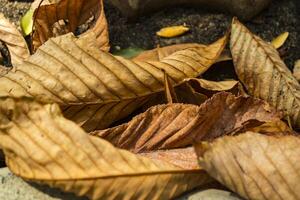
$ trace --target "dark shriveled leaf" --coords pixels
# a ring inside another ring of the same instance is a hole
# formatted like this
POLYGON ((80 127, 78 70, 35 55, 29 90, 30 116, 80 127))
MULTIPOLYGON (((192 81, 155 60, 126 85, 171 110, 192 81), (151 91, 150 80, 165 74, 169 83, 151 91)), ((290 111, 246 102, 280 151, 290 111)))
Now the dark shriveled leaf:
POLYGON ((232 94, 223 92, 217 94, 199 106, 184 104, 174 104, 154 106, 145 112, 135 117, 130 122, 109 129, 96 131, 91 133, 107 140, 119 148, 123 148, 135 152, 145 152, 160 149, 169 149, 185 147, 192 144, 196 140, 207 140, 242 130, 245 128, 252 128, 260 125, 266 122, 276 121, 280 121, 280 115, 264 101, 247 97, 236 97, 232 94))

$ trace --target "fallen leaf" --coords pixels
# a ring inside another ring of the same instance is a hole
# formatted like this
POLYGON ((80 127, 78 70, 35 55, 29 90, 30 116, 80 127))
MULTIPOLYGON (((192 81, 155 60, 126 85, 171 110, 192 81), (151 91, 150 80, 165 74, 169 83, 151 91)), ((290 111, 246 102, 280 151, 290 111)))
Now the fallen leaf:
POLYGON ((156 34, 161 37, 169 38, 176 37, 182 35, 190 30, 189 29, 189 28, 185 26, 169 26, 171 27, 167 27, 160 29, 161 30, 156 33, 156 34))
POLYGON ((287 120, 290 119, 293 126, 298 127, 300 126, 300 86, 297 80, 293 76, 280 57, 276 49, 270 44, 264 41, 257 36, 253 34, 237 20, 235 18, 232 24, 231 39, 230 44, 235 67, 236 72, 240 80, 245 86, 249 94, 267 101, 279 110, 283 111, 287 120))
POLYGON ((23 100, 2 99, 0 113, 1 111, 0 132, 0 146, 4 151, 6 158, 7 165, 12 172, 26 180, 47 184, 53 187, 57 187, 67 192, 73 192, 79 196, 87 196, 91 199, 170 199, 179 195, 184 192, 211 181, 211 180, 202 169, 184 169, 156 159, 152 160, 148 158, 136 155, 127 151, 116 148, 104 140, 90 136, 79 127, 75 123, 64 118, 59 108, 56 104, 47 104, 43 105, 30 100, 22 99, 23 100))
POLYGON ((197 158, 197 156, 193 147, 189 147, 180 149, 163 150, 153 151, 145 153, 141 153, 137 155, 139 155, 149 158, 153 160, 161 160, 179 167, 186 169, 200 169, 198 165, 197 158))
POLYGON ((277 49, 279 49, 282 45, 283 47, 283 45, 287 39, 289 35, 289 32, 285 32, 281 34, 272 40, 271 44, 277 49))
POLYGON ((87 22, 91 18, 95 18, 94 26, 84 33, 82 35, 93 33, 97 39, 97 44, 99 48, 105 51, 109 51, 109 40, 107 23, 104 12, 103 4, 102 0, 91 0, 87 1, 81 0, 60 0, 59 2, 41 6, 35 10, 34 17, 34 23, 33 44, 35 50, 42 44, 46 42, 50 38, 54 36, 53 30, 55 26, 61 21, 65 22, 67 30, 74 33, 79 26, 87 22))
POLYGON ((299 182, 300 178, 298 171, 300 167, 299 157, 300 153, 299 143, 300 139, 296 136, 268 136, 252 132, 247 132, 237 136, 227 136, 217 139, 210 143, 200 143, 195 146, 197 154, 199 158, 199 165, 205 169, 209 174, 230 189, 246 199, 269 200, 286 199, 293 200, 300 199, 300 195, 298 192, 300 188, 299 182))
POLYGON ((178 101, 176 93, 171 82, 170 78, 166 72, 164 74, 165 93, 166 97, 168 103, 177 103, 178 101))
POLYGON ((208 140, 240 130, 244 128, 244 124, 247 124, 247 128, 255 127, 266 122, 279 121, 281 116, 272 108, 268 104, 261 100, 248 97, 236 97, 229 93, 223 92, 217 94, 199 106, 184 104, 178 104, 160 105, 152 107, 145 112, 133 118, 130 122, 111 128, 104 130, 99 130, 89 133, 92 135, 96 135, 109 141, 117 147, 129 150, 133 152, 146 152, 151 150, 181 148, 192 145, 194 140, 208 140))
POLYGON ((177 44, 164 47, 158 47, 154 49, 145 51, 141 53, 132 59, 132 60, 137 61, 159 61, 164 58, 178 51, 184 50, 190 48, 202 48, 204 49, 208 47, 205 45, 194 43, 187 43, 185 44, 177 44))
POLYGON ((49 39, 44 45, 39 48, 35 54, 4 76, 0 78, 0 85, 4 85, 0 89, 0 97, 23 97, 21 96, 33 97, 38 101, 47 102, 51 103, 56 101, 62 108, 65 116, 82 126, 85 130, 90 131, 97 129, 106 128, 114 122, 126 116, 147 102, 152 95, 164 91, 164 70, 170 78, 173 86, 180 84, 186 78, 196 77, 204 72, 211 66, 222 51, 226 43, 226 36, 204 49, 190 49, 174 53, 163 60, 159 62, 135 62, 101 51, 95 43, 95 37, 88 35, 76 39, 71 33, 66 35, 49 39))
POLYGON ((239 82, 234 80, 218 81, 211 81, 203 79, 195 78, 191 78, 184 80, 188 82, 189 82, 196 92, 204 94, 209 97, 218 92, 225 91, 230 92, 237 95, 239 92, 239 88, 238 86, 239 82))
POLYGON ((293 72, 293 76, 299 81, 300 81, 300 59, 296 61, 294 67, 293 72))
POLYGON ((13 66, 14 65, 21 63, 22 61, 30 56, 30 53, 26 42, 22 35, 13 24, 12 24, 6 19, 2 13, 0 13, 0 40, 4 42, 8 49, 10 54, 10 58, 13 66))

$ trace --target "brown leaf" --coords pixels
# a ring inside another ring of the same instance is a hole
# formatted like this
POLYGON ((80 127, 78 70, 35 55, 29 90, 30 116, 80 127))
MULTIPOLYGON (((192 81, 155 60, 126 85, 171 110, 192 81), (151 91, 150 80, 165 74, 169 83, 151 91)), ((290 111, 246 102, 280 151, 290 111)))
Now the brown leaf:
POLYGON ((21 63, 22 61, 30 56, 30 53, 26 42, 22 35, 13 24, 12 24, 6 19, 2 13, 0 13, 0 40, 4 42, 8 49, 10 54, 10 58, 13 65, 15 65, 21 63))
POLYGON ((270 44, 264 41, 257 36, 253 34, 237 20, 234 18, 232 25, 232 31, 230 44, 235 67, 238 77, 245 86, 250 95, 263 99, 267 101, 279 110, 283 111, 287 120, 291 120, 293 126, 300 127, 300 86, 297 80, 293 76, 280 57, 276 49, 270 44))
POLYGON ((170 78, 166 72, 164 74, 165 93, 166 97, 168 103, 177 103, 178 101, 176 93, 171 83, 170 78))
POLYGON ((300 141, 299 137, 293 136, 267 136, 252 132, 248 132, 237 136, 227 136, 218 139, 210 143, 201 143, 195 146, 199 159, 199 164, 213 177, 230 189, 236 192, 243 197, 247 199, 266 200, 276 200, 284 199, 295 200, 300 199, 300 193, 299 195, 300 185, 299 186, 300 177, 298 171, 300 167, 300 162, 299 158, 300 152, 300 141))
POLYGON ((145 153, 140 153, 139 155, 149 158, 153 160, 161 160, 179 167, 186 169, 199 169, 197 158, 195 151, 193 147, 187 147, 187 148, 164 150, 153 151, 145 153))
POLYGON ((145 51, 140 54, 132 59, 132 60, 137 61, 159 61, 164 58, 178 51, 184 50, 190 48, 202 48, 204 49, 208 47, 205 45, 194 43, 187 43, 185 44, 177 44, 164 47, 158 47, 152 50, 145 51))
MULTIPOLYGON (((183 44, 178 44, 162 47, 158 47, 152 50, 148 50, 141 53, 137 56, 132 59, 132 60, 137 61, 159 61, 168 56, 176 52, 177 51, 185 50, 189 48, 196 48, 203 49, 207 48, 207 45, 200 44, 196 43, 185 43, 183 44)), ((224 49, 221 54, 217 59, 216 62, 220 62, 225 61, 232 60, 231 54, 229 50, 226 50, 224 49)))
POLYGON ((112 55, 106 52, 99 50, 95 42, 95 38, 88 35, 84 37, 76 38, 71 34, 49 39, 45 45, 41 46, 35 54, 4 76, 0 78, 0 85, 4 85, 0 89, 0 97, 23 97, 21 96, 34 97, 37 101, 48 102, 57 102, 62 108, 65 116, 82 126, 85 130, 90 131, 97 129, 106 128, 114 122, 126 116, 141 106, 150 99, 149 97, 164 90, 164 71, 167 73, 171 80, 172 85, 178 85, 186 78, 196 77, 208 69, 219 55, 226 43, 226 36, 209 46, 205 50, 196 48, 177 52, 167 57, 159 62, 136 62, 112 55))
POLYGON ((90 134, 96 135, 109 141, 117 147, 127 149, 136 152, 142 152, 160 149, 168 149, 185 147, 192 144, 194 140, 206 140, 211 139, 243 129, 246 123, 247 128, 252 128, 260 125, 266 122, 277 121, 281 120, 279 114, 266 103, 260 100, 247 97, 236 97, 232 94, 223 92, 215 95, 204 103, 199 106, 184 104, 175 104, 154 106, 145 112, 135 117, 128 123, 117 126, 109 129, 96 131, 90 134))
POLYGON ((4 151, 8 167, 17 175, 27 180, 47 184, 53 187, 58 187, 64 191, 73 192, 80 196, 86 195, 91 199, 170 199, 196 187, 211 181, 211 180, 202 169, 184 169, 156 159, 152 160, 114 147, 106 141, 89 135, 73 122, 65 119, 62 115, 59 108, 56 104, 48 104, 44 105, 24 99, 22 101, 9 99, 1 101, 0 142, 0 146, 4 151))
POLYGON ((300 79, 300 59, 296 61, 294 67, 293 71, 293 75, 298 81, 299 83, 300 79))
MULTIPOLYGON (((44 43, 50 38, 57 35, 54 34, 56 26, 56 30, 59 23, 66 23, 63 28, 64 30, 59 34, 64 34, 68 32, 73 32, 74 34, 77 28, 91 19, 94 19, 94 26, 81 35, 94 34, 97 39, 97 46, 101 49, 105 51, 109 51, 109 40, 107 23, 104 11, 103 4, 103 0, 91 0, 87 1, 83 0, 61 0, 58 2, 44 5, 36 9, 34 15, 34 26, 35 30, 33 34, 33 45, 36 50, 40 45, 44 43)), ((60 33, 58 31, 56 34, 60 33)))

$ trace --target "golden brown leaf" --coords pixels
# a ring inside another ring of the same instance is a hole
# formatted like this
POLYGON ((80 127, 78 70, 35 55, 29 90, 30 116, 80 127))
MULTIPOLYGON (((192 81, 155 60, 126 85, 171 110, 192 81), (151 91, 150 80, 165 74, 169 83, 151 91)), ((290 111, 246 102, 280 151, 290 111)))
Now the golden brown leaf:
POLYGON ((156 34, 161 37, 170 38, 179 36, 189 31, 189 28, 185 26, 170 26, 172 27, 167 27, 163 28, 159 31, 156 34))
POLYGON ((165 71, 164 77, 165 91, 166 99, 168 103, 177 103, 178 101, 176 93, 172 85, 169 77, 167 73, 165 71))
POLYGON ((215 95, 204 103, 199 106, 184 104, 174 104, 154 106, 145 112, 135 117, 129 122, 109 129, 96 131, 90 134, 96 135, 109 141, 117 147, 130 150, 134 152, 142 152, 160 149, 182 148, 192 144, 194 140, 204 140, 211 139, 243 129, 247 124, 247 128, 252 128, 267 122, 276 121, 280 120, 279 114, 265 102, 260 100, 247 97, 236 97, 232 94, 223 92, 215 95))
POLYGON ((2 13, 0 13, 0 40, 4 42, 7 47, 9 51, 12 64, 15 65, 21 63, 22 61, 30 56, 30 53, 26 42, 22 35, 13 24, 12 24, 6 19, 2 13))
POLYGON ((300 81, 300 59, 296 61, 294 67, 293 72, 293 76, 299 81, 300 81))
POLYGON ((272 45, 264 41, 257 36, 253 34, 237 20, 235 19, 232 24, 232 31, 230 44, 235 67, 238 77, 245 86, 249 94, 267 101, 279 110, 283 111, 287 120, 290 119, 293 126, 298 127, 300 126, 300 86, 297 80, 293 76, 282 60, 281 60, 277 51, 272 45))
POLYGON ((289 35, 289 32, 285 32, 281 34, 272 40, 271 44, 277 49, 281 47, 282 45, 283 47, 283 45, 287 39, 289 35))
POLYGON ((300 162, 299 158, 300 152, 300 141, 299 137, 293 136, 267 136, 252 132, 248 132, 237 136, 227 136, 218 139, 210 143, 201 143, 195 146, 197 154, 199 158, 199 164, 213 177, 230 189, 236 192, 243 197, 247 199, 266 200, 284 200, 282 199, 296 200, 300 199, 300 193, 299 195, 300 186, 299 184, 300 178, 298 170, 300 167, 300 162))
POLYGON ((39 101, 46 102, 57 102, 62 108, 65 116, 82 126, 85 130, 89 131, 108 127, 112 123, 126 116, 141 106, 153 95, 164 90, 164 71, 167 73, 173 86, 179 84, 186 78, 196 77, 208 69, 219 55, 226 43, 225 37, 209 46, 205 50, 196 48, 177 52, 167 57, 159 62, 134 62, 99 50, 95 42, 95 38, 88 35, 84 37, 76 38, 71 34, 49 39, 45 45, 41 46, 35 54, 4 76, 0 78, 0 97, 19 97, 23 96, 32 97, 39 101))
POLYGON ((199 169, 197 158, 195 151, 193 147, 189 147, 185 148, 178 149, 164 150, 152 151, 150 152, 137 154, 148 158, 149 158, 153 160, 161 160, 179 167, 186 169, 199 169))
POLYGON ((79 26, 85 23, 90 19, 94 19, 94 26, 84 33, 82 35, 88 34, 92 32, 96 36, 97 40, 97 44, 99 48, 105 51, 109 51, 109 40, 107 22, 105 16, 102 0, 91 0, 87 1, 83 0, 60 0, 59 2, 41 6, 35 10, 34 17, 34 26, 35 30, 33 34, 33 45, 36 50, 40 45, 44 43, 50 38, 54 36, 68 32, 72 32, 74 33, 79 26), (63 22, 64 23, 63 27, 57 25, 63 22), (59 33, 59 29, 63 29, 61 33, 59 33), (58 32, 54 33, 58 28, 58 32))
POLYGON ((190 48, 202 48, 204 49, 208 47, 205 45, 194 43, 187 43, 185 44, 177 44, 164 47, 158 47, 152 50, 148 50, 141 53, 137 56, 132 59, 132 60, 137 61, 159 61, 164 58, 178 51, 184 50, 190 48))
POLYGON ((156 159, 152 160, 114 147, 106 141, 89 135, 73 122, 68 120, 63 117, 57 104, 50 104, 42 105, 32 101, 23 99, 22 101, 9 99, 1 101, 0 141, 0 145, 5 154, 7 164, 11 171, 17 175, 27 180, 34 181, 47 184, 53 187, 58 187, 64 191, 73 192, 80 196, 86 195, 91 199, 170 199, 207 182, 211 180, 202 169, 184 169, 156 159))

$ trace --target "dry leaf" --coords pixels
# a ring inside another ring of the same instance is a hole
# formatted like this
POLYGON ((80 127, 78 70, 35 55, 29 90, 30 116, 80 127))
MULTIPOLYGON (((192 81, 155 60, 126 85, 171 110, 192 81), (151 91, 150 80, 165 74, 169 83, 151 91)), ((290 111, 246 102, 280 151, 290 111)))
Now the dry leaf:
POLYGON ((300 152, 300 141, 299 137, 293 136, 267 136, 252 132, 248 132, 237 136, 227 136, 218 139, 210 143, 201 143, 195 146, 199 159, 200 166, 207 170, 209 174, 227 187, 247 199, 266 200, 284 200, 282 199, 296 200, 300 199, 300 184, 299 186, 300 178, 298 171, 300 167, 300 162, 299 158, 300 152))
POLYGON ((161 30, 156 33, 156 34, 161 37, 170 38, 179 36, 184 34, 185 33, 189 31, 189 28, 185 26, 170 26, 172 27, 167 27, 160 29, 161 30))
POLYGON ((178 101, 176 93, 174 89, 174 88, 171 83, 170 78, 166 72, 164 74, 165 93, 167 102, 170 103, 177 103, 178 101))
POLYGON ((5 154, 7 164, 11 171, 17 175, 27 180, 45 183, 53 187, 58 187, 63 190, 69 192, 73 192, 80 196, 86 195, 91 199, 170 199, 196 187, 204 184, 211 180, 202 169, 198 169, 190 170, 181 168, 156 159, 152 160, 148 158, 136 155, 127 151, 115 148, 109 143, 104 140, 89 135, 73 122, 65 119, 62 115, 59 108, 56 104, 49 104, 43 105, 24 99, 22 101, 9 99, 1 101, 0 141, 0 145, 5 154))
MULTIPOLYGON (((44 43, 50 38, 54 36, 54 30, 57 25, 62 22, 66 23, 64 29, 67 29, 67 32, 72 32, 74 33, 79 26, 85 23, 92 18, 95 19, 94 26, 84 33, 82 35, 88 34, 92 32, 96 36, 97 40, 97 44, 99 48, 105 51, 109 51, 109 40, 107 22, 105 16, 102 0, 91 0, 87 1, 81 0, 60 0, 59 2, 41 6, 35 10, 34 17, 34 26, 35 30, 33 34, 33 45, 36 50, 40 45, 44 43)), ((63 30, 61 34, 66 33, 63 30)))
POLYGON ((277 51, 272 45, 264 41, 257 36, 253 34, 237 20, 235 19, 232 24, 232 31, 230 44, 235 67, 238 77, 245 86, 249 94, 267 101, 279 110, 283 111, 286 119, 290 119, 294 127, 300 127, 300 86, 297 80, 293 76, 282 60, 281 60, 277 51))
POLYGON ((300 59, 296 61, 294 67, 293 72, 293 76, 299 81, 300 81, 300 59))
POLYGON ((30 56, 30 53, 26 42, 22 35, 13 24, 12 24, 6 19, 2 13, 0 13, 0 41, 3 41, 7 47, 9 51, 10 55, 11 63, 14 65, 21 63, 22 61, 30 56))
POLYGON ((208 47, 205 45, 194 43, 187 43, 185 44, 177 44, 164 47, 158 47, 152 50, 148 50, 141 53, 137 56, 132 59, 132 60, 137 61, 159 61, 164 58, 178 51, 184 50, 190 48, 202 48, 204 49, 208 47))
POLYGON ((96 131, 91 133, 107 140, 117 147, 129 150, 135 152, 142 152, 160 149, 182 148, 192 144, 195 139, 200 140, 205 140, 214 138, 240 130, 244 130, 245 123, 249 129, 260 125, 266 122, 279 121, 280 117, 278 113, 266 103, 264 101, 247 97, 236 97, 229 93, 222 92, 215 95, 204 103, 199 106, 184 104, 180 104, 160 105, 152 107, 144 113, 135 117, 129 122, 109 129, 96 131))
POLYGON ((272 40, 271 44, 277 49, 279 49, 282 45, 283 47, 283 45, 287 39, 289 35, 289 32, 285 32, 281 34, 272 40))
MULTIPOLYGON (((190 48, 203 48, 203 49, 207 48, 207 45, 200 44, 194 43, 185 43, 183 44, 178 44, 162 47, 158 47, 152 50, 148 50, 141 53, 137 56, 132 59, 132 60, 137 61, 159 61, 168 56, 176 52, 177 51, 184 50, 190 48)), ((231 54, 229 50, 224 49, 224 50, 221 54, 216 61, 216 62, 220 62, 225 61, 232 60, 231 54)))
POLYGON ((77 38, 71 34, 49 39, 45 45, 41 46, 35 54, 4 76, 0 78, 0 85, 4 85, 0 89, 0 97, 19 97, 23 96, 34 97, 36 100, 46 102, 56 102, 61 106, 66 117, 76 122, 88 131, 107 127, 112 123, 126 116, 141 106, 148 100, 150 96, 164 90, 164 71, 167 73, 173 86, 179 84, 186 78, 196 77, 207 70, 214 62, 226 44, 226 36, 204 49, 199 49, 195 48, 181 51, 173 54, 158 62, 134 62, 99 50, 95 42, 95 38, 88 34, 84 37, 77 38))
POLYGON ((149 158, 153 160, 161 160, 179 167, 186 169, 200 169, 198 165, 197 158, 195 151, 193 147, 186 147, 188 148, 177 149, 165 150, 161 150, 144 153, 140 153, 139 155, 149 158))

